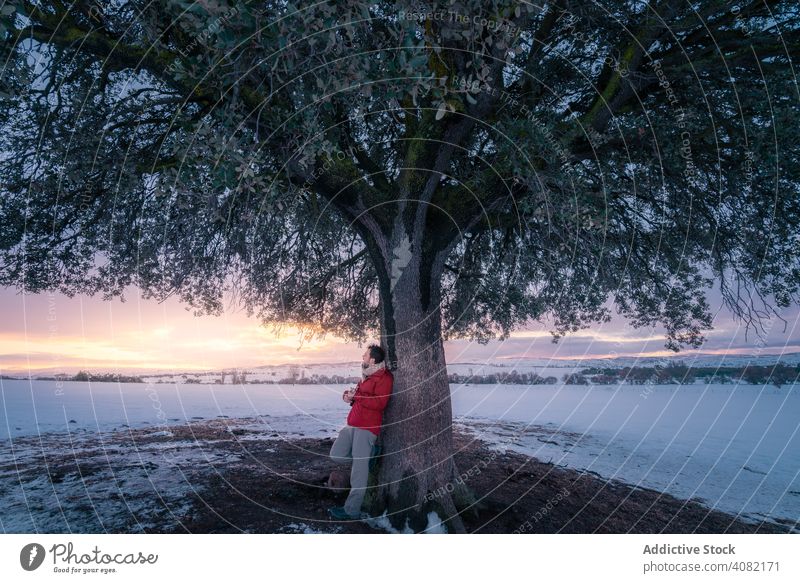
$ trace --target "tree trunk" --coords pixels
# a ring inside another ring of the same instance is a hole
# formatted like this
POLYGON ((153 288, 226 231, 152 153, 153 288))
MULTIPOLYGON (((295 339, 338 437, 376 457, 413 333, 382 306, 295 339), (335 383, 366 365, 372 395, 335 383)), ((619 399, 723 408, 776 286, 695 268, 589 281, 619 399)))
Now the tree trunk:
POLYGON ((381 456, 371 476, 366 505, 372 515, 381 515, 385 511, 393 526, 401 531, 408 526, 416 532, 426 530, 429 512, 435 512, 451 532, 465 532, 459 511, 474 505, 474 500, 466 485, 456 480, 458 474, 453 459, 451 399, 442 338, 440 300, 440 275, 422 260, 421 253, 417 252, 405 260, 400 258, 403 269, 398 269, 396 253, 390 281, 381 286, 382 334, 394 380, 392 395, 386 409, 380 438, 381 456))

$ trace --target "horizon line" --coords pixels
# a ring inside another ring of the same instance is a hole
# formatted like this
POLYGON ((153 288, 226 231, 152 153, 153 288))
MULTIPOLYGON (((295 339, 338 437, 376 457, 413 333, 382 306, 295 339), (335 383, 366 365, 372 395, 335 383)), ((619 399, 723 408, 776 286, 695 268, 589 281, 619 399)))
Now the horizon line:
MULTIPOLYGON (((776 353, 763 351, 739 352, 735 349, 727 351, 703 351, 687 353, 671 353, 653 352, 633 354, 620 354, 561 356, 540 357, 534 356, 499 356, 483 361, 457 360, 446 363, 450 365, 483 365, 490 364, 494 361, 553 361, 559 363, 571 361, 586 362, 603 360, 642 359, 664 358, 671 359, 707 357, 717 356, 722 359, 731 356, 756 359, 766 357, 774 357, 781 358, 800 354, 800 346, 792 346, 791 352, 780 352, 776 353)), ((299 363, 295 362, 249 366, 237 366, 217 368, 191 369, 181 369, 174 372, 162 369, 118 369, 79 367, 74 372, 56 371, 47 368, 3 371, 0 366, 0 376, 38 376, 45 375, 54 376, 73 375, 83 371, 98 374, 112 374, 138 376, 167 376, 217 374, 234 372, 253 372, 253 369, 270 369, 287 367, 350 366, 358 367, 358 360, 352 361, 299 363)))

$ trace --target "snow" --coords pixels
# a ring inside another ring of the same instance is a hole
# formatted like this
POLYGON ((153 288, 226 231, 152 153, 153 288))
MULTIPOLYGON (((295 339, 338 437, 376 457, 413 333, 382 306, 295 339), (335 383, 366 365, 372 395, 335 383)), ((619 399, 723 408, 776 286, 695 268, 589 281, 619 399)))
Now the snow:
POLYGON ((200 468, 223 463, 240 463, 242 458, 206 449, 204 442, 177 441, 126 447, 107 441, 111 437, 78 431, 65 436, 50 434, 42 437, 14 440, 12 447, 0 449, 0 505, 3 509, 0 526, 3 532, 138 532, 164 524, 179 526, 191 513, 191 494, 204 494, 195 477, 200 468))
POLYGON ((781 517, 796 521, 800 515, 800 435, 797 420, 800 416, 800 387, 707 385, 673 386, 620 386, 492 387, 454 387, 453 394, 456 424, 500 448, 507 448, 571 468, 593 471, 605 477, 669 493, 681 499, 698 498, 708 505, 753 521, 781 517))
POLYGON ((173 437, 174 435, 172 432, 168 431, 164 430, 166 431, 159 431, 148 434, 152 437, 173 437))
POLYGON ((263 426, 283 436, 324 435, 337 432, 343 422, 342 415, 345 405, 340 398, 345 386, 323 385, 188 385, 135 383, 99 383, 2 380, 0 384, 0 439, 57 431, 64 432, 80 428, 93 431, 106 431, 128 427, 155 427, 168 431, 170 426, 192 420, 252 416, 258 417, 263 426))
POLYGON ((336 527, 331 531, 325 531, 316 529, 302 522, 300 523, 291 523, 284 526, 282 530, 287 533, 317 534, 329 534, 332 532, 341 532, 341 527, 336 527))
POLYGON ((391 534, 414 534, 414 531, 408 526, 408 520, 406 520, 403 530, 397 530, 391 523, 385 510, 381 516, 368 518, 364 520, 369 526, 378 530, 383 530, 391 534))
MULTIPOLYGON (((391 534, 414 534, 414 530, 409 525, 407 519, 402 530, 397 530, 391 523, 385 510, 381 516, 368 518, 364 520, 369 526, 378 530, 383 530, 391 534)), ((447 534, 446 527, 441 519, 435 511, 430 511, 427 516, 427 525, 421 534, 447 534)))
MULTIPOLYGON (((335 437, 350 410, 339 398, 346 385, 220 385, 129 383, 90 383, 2 380, 0 384, 0 482, 1 532, 29 532, 63 530, 66 516, 78 513, 97 526, 99 517, 115 516, 120 521, 136 516, 132 528, 142 528, 173 512, 179 517, 194 482, 182 475, 196 467, 237 462, 236 456, 203 447, 203 442, 176 440, 173 428, 198 420, 228 421, 237 441, 335 437), (91 476, 67 475, 60 483, 51 483, 47 476, 35 474, 48 464, 43 455, 71 456, 98 466, 91 476), (125 434, 128 427, 148 429, 157 442, 137 445, 137 458, 107 436, 125 434), (116 469, 135 476, 120 486, 115 483, 116 469)), ((800 386, 713 385, 642 385, 567 386, 560 383, 553 385, 453 385, 454 424, 499 451, 509 449, 572 468, 594 472, 606 478, 667 492, 681 499, 693 498, 747 520, 797 520, 800 515, 800 386)), ((429 516, 429 526, 434 532, 441 521, 429 516)))
POLYGON ((427 516, 427 526, 423 532, 427 534, 447 534, 447 530, 442 520, 435 511, 430 511, 427 516))

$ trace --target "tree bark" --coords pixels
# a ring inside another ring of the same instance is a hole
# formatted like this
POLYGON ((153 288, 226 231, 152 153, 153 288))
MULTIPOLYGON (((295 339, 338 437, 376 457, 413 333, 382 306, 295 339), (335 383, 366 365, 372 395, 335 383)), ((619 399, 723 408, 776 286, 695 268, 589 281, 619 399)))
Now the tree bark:
POLYGON ((456 479, 458 475, 453 458, 451 399, 443 344, 440 299, 441 272, 434 262, 426 261, 417 241, 406 247, 394 237, 393 254, 384 264, 389 268, 379 276, 381 292, 381 328, 388 361, 394 375, 393 391, 385 413, 380 439, 381 455, 372 473, 366 503, 367 510, 374 516, 386 513, 393 526, 399 530, 409 527, 416 532, 426 530, 429 512, 436 512, 450 532, 466 532, 459 512, 473 505, 474 500, 466 485, 456 479))

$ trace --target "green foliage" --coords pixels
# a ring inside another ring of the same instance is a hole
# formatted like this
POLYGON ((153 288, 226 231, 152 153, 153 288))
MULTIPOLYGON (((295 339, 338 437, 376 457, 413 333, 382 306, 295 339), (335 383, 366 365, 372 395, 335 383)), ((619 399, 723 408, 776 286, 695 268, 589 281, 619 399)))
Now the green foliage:
POLYGON ((791 70, 800 46, 797 10, 789 0, 752 3, 733 11, 726 1, 705 2, 699 9, 658 2, 551 3, 542 8, 507 0, 416 3, 344 0, 301 5, 233 0, 132 2, 5 3, 0 15, 4 68, 0 83, 0 188, 0 284, 119 297, 132 284, 158 299, 177 295, 200 312, 218 313, 228 292, 265 322, 303 324, 310 334, 329 332, 361 339, 392 318, 393 289, 405 270, 414 270, 423 312, 442 311, 444 336, 485 340, 537 319, 549 323, 556 337, 609 318, 613 307, 637 326, 661 326, 669 348, 699 344, 712 319, 705 294, 716 283, 728 308, 752 326, 798 298, 800 238, 798 192, 798 100, 791 70))

